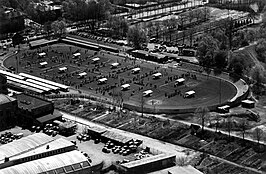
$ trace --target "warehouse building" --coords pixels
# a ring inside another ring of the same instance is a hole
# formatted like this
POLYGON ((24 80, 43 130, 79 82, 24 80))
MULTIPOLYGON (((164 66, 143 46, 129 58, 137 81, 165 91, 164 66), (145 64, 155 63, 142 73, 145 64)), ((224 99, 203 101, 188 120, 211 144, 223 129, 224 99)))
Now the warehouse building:
POLYGON ((13 98, 8 96, 9 95, 0 94, 0 131, 3 130, 7 129, 13 126, 16 119, 17 104, 17 100, 13 98))
POLYGON ((37 133, 23 138, 4 145, 0 146, 0 174, 27 173, 27 174, 50 173, 75 173, 82 174, 99 173, 99 169, 98 165, 103 165, 100 163, 92 167, 87 158, 81 152, 77 150, 76 146, 71 142, 62 138, 55 139, 45 134, 41 133, 37 133))

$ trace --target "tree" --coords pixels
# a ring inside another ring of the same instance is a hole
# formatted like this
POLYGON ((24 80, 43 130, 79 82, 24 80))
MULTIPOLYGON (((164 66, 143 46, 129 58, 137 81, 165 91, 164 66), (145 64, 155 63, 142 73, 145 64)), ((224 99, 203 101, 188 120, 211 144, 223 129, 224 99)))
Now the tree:
POLYGON ((260 139, 261 141, 264 137, 264 133, 263 130, 257 127, 258 128, 255 128, 252 135, 253 135, 253 138, 257 140, 258 146, 260 143, 260 139))
POLYGON ((231 115, 228 115, 226 121, 226 126, 228 133, 228 135, 229 139, 231 135, 229 134, 231 134, 232 124, 232 119, 231 115))
POLYGON ((246 55, 242 52, 236 52, 231 54, 230 53, 229 66, 229 70, 232 70, 232 72, 239 76, 243 76, 242 75, 245 69, 249 66, 251 62, 247 61, 246 55))
POLYGON ((261 92, 265 90, 265 88, 263 84, 266 82, 266 75, 265 70, 263 66, 256 65, 256 66, 251 69, 250 74, 251 77, 254 82, 252 87, 252 91, 256 94, 261 94, 261 92))
POLYGON ((126 36, 126 35, 128 31, 128 22, 124 18, 117 16, 119 17, 115 16, 109 17, 109 20, 107 22, 107 27, 111 29, 111 34, 115 37, 121 37, 126 36))
POLYGON ((256 40, 257 36, 256 35, 256 29, 252 28, 250 30, 249 28, 247 32, 246 33, 246 38, 248 42, 252 42, 256 40))
POLYGON ((200 106, 202 107, 198 107, 195 111, 194 114, 197 119, 201 122, 202 130, 203 133, 204 131, 205 122, 209 119, 210 116, 209 113, 209 109, 207 107, 203 106, 200 106))
POLYGON ((147 39, 148 39, 146 35, 146 32, 141 28, 137 26, 132 26, 134 27, 129 28, 127 36, 128 43, 132 44, 135 49, 141 49, 143 44, 147 43, 147 39))
POLYGON ((221 115, 220 114, 216 114, 215 117, 215 132, 217 132, 219 124, 220 118, 221 120, 221 115))
POLYGON ((172 40, 172 33, 175 27, 176 28, 178 25, 178 21, 180 20, 178 20, 174 17, 169 18, 171 19, 167 19, 163 21, 163 24, 169 35, 170 43, 172 40))
POLYGON ((58 21, 54 21, 51 25, 51 27, 55 34, 56 35, 60 37, 63 35, 61 34, 65 34, 66 27, 66 23, 62 20, 56 20, 58 21))
POLYGON ((217 30, 211 32, 212 37, 216 39, 218 42, 218 46, 220 50, 224 50, 228 49, 229 39, 226 35, 225 31, 223 29, 220 28, 216 29, 217 30))
POLYGON ((235 48, 243 47, 248 45, 248 42, 246 38, 246 32, 242 30, 239 30, 235 33, 234 34, 232 40, 232 47, 235 48))
POLYGON ((266 40, 264 39, 260 39, 257 43, 255 47, 255 50, 258 55, 258 60, 260 60, 262 62, 266 62, 266 40))
POLYGON ((227 51, 222 50, 218 50, 215 55, 214 58, 215 66, 219 69, 224 69, 227 65, 227 51))
POLYGON ((239 126, 241 130, 242 134, 242 137, 244 141, 244 138, 246 131, 248 128, 249 124, 246 118, 242 118, 240 121, 239 126))
POLYGON ((254 81, 255 81, 255 85, 256 85, 260 86, 263 82, 264 84, 266 80, 265 74, 265 71, 263 67, 257 65, 251 69, 251 76, 254 81))
POLYGON ((212 36, 208 34, 204 34, 198 44, 199 45, 197 51, 199 62, 200 64, 205 66, 207 67, 211 67, 214 63, 214 58, 213 60, 216 51, 218 50, 218 45, 217 40, 212 37, 212 36))

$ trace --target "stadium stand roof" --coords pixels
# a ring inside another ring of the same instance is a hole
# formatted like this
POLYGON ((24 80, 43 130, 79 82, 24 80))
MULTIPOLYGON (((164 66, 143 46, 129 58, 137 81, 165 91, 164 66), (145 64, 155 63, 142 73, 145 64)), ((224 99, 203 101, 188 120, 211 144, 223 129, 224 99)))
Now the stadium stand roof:
POLYGON ((75 171, 89 167, 90 167, 90 165, 86 157, 79 151, 76 150, 72 151, 56 155, 44 158, 39 159, 24 163, 5 168, 0 170, 0 174, 27 174, 48 173, 66 173, 75 171))
POLYGON ((8 157, 12 157, 23 153, 45 144, 54 140, 53 138, 43 133, 37 133, 30 135, 21 139, 14 141, 4 145, 0 146, 0 163, 3 163, 5 158, 8 157))

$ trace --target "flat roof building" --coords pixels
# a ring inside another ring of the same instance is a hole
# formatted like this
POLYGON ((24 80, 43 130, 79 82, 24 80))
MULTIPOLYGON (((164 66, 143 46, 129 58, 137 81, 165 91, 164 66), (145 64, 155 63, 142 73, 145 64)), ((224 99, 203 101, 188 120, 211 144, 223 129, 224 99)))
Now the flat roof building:
POLYGON ((18 107, 17 100, 14 98, 4 94, 0 94, 0 130, 4 130, 12 126, 14 126, 17 119, 16 119, 18 107))

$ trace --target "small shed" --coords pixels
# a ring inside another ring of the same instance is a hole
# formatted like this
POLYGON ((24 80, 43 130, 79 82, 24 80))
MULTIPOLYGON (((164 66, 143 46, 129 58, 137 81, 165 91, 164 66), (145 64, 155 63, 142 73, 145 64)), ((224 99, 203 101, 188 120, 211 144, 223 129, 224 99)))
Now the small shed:
POLYGON ((102 134, 106 132, 106 129, 104 128, 94 126, 92 127, 88 126, 87 129, 87 133, 91 136, 97 138, 99 138, 102 134))
POLYGON ((126 144, 133 139, 128 137, 127 137, 123 135, 113 132, 109 131, 107 131, 103 133, 102 136, 103 141, 107 141, 110 140, 115 142, 121 145, 125 145, 126 144))
POLYGON ((241 106, 244 108, 254 108, 255 106, 255 102, 251 100, 244 100, 241 102, 241 106))
POLYGON ((225 105, 223 106, 217 107, 217 112, 220 113, 229 113, 230 107, 229 105, 225 105))

